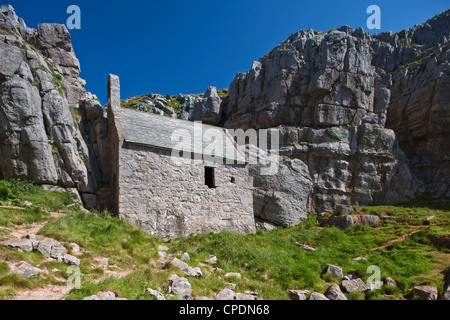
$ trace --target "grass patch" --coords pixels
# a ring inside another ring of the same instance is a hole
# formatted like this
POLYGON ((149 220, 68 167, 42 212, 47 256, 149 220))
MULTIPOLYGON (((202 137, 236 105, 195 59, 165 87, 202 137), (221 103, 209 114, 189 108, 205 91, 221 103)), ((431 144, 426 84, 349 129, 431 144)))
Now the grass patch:
MULTIPOLYGON (((212 298, 230 282, 236 284, 236 292, 257 291, 261 299, 276 300, 288 300, 287 291, 291 289, 309 290, 323 293, 331 283, 340 283, 340 280, 321 274, 327 264, 342 266, 344 274, 355 274, 365 281, 373 274, 367 272, 369 266, 376 265, 380 268, 382 280, 391 276, 397 283, 398 287, 386 286, 374 292, 346 294, 350 300, 379 300, 402 299, 408 296, 414 286, 425 284, 443 288, 442 271, 449 266, 450 253, 448 249, 435 247, 429 242, 427 235, 449 236, 449 222, 450 202, 448 198, 433 199, 423 198, 410 203, 395 206, 359 207, 352 213, 394 217, 385 219, 375 226, 363 226, 342 230, 335 227, 323 227, 322 218, 311 214, 301 225, 291 228, 278 228, 268 232, 257 230, 256 234, 244 235, 226 232, 192 236, 186 239, 174 239, 164 244, 169 247, 168 255, 180 257, 183 252, 189 253, 191 260, 188 264, 192 267, 200 266, 205 276, 201 278, 189 278, 194 297, 206 296, 212 298), (217 266, 225 272, 239 272, 243 278, 224 279, 224 273, 215 273, 212 268, 203 263, 212 254, 218 258, 217 266), (389 242, 413 231, 419 231, 404 240, 373 251, 389 242), (300 249, 295 242, 314 246, 317 251, 311 252, 300 249), (358 261, 352 259, 362 256, 368 260, 358 261)), ((68 210, 64 207, 73 200, 65 194, 46 191, 27 183, 14 180, 0 183, 9 190, 2 196, 22 203, 26 200, 35 203, 31 207, 19 210, 7 209, 0 210, 0 225, 13 226, 48 220, 47 208, 62 208, 67 215, 49 221, 39 234, 60 241, 69 249, 68 243, 75 242, 87 251, 81 255, 82 290, 72 290, 66 299, 75 300, 104 291, 114 291, 118 296, 133 300, 149 300, 153 299, 145 290, 150 287, 168 296, 168 280, 171 274, 183 275, 180 270, 159 260, 156 249, 164 242, 105 212, 83 212, 77 208, 68 210), (129 274, 123 278, 105 277, 105 270, 95 265, 99 257, 109 258, 110 268, 129 270, 129 274)), ((58 262, 42 262, 46 259, 38 252, 27 253, 0 246, 0 299, 5 298, 24 288, 31 288, 43 283, 57 283, 68 277, 62 264, 58 262), (6 261, 17 263, 24 261, 44 269, 59 271, 28 280, 11 275, 6 261)))
POLYGON ((132 267, 143 262, 148 262, 150 258, 157 258, 157 246, 161 241, 147 234, 143 231, 121 220, 110 216, 107 212, 99 213, 87 213, 79 211, 73 211, 64 216, 49 222, 44 228, 40 230, 39 234, 54 238, 59 241, 75 242, 88 250, 93 251, 95 254, 110 258, 110 263, 114 263, 121 267, 132 267))
POLYGON ((145 96, 146 95, 140 95, 142 96, 138 96, 130 98, 126 100, 122 100, 121 103, 121 107, 124 108, 131 108, 135 105, 143 103, 142 101, 145 96))

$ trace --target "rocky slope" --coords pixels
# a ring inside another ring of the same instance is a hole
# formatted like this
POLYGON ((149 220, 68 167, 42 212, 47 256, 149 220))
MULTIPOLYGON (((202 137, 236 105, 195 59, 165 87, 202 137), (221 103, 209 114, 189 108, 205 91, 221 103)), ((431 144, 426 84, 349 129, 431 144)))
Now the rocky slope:
POLYGON ((95 192, 96 183, 91 174, 89 150, 76 121, 76 109, 81 98, 85 98, 87 94, 84 89, 85 81, 79 78, 80 66, 72 47, 70 34, 63 24, 40 24, 36 30, 26 27, 25 22, 17 16, 11 6, 0 6, 0 12, 0 143, 0 179, 18 178, 32 181, 39 184, 64 187, 79 198, 86 199, 95 192))

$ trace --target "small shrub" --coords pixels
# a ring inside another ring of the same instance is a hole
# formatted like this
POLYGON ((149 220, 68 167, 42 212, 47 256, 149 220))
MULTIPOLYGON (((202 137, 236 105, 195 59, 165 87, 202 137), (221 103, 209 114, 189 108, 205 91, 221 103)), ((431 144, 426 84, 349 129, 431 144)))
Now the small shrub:
POLYGON ((331 138, 335 139, 339 141, 342 141, 341 137, 338 136, 338 135, 331 131, 332 130, 328 128, 326 131, 326 134, 331 138))

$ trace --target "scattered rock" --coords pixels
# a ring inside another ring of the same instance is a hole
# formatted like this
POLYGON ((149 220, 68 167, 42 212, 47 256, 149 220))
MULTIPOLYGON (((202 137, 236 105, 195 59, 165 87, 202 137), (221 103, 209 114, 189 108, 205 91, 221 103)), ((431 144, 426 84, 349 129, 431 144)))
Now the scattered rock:
POLYGON ((188 253, 186 252, 184 253, 183 254, 181 258, 183 261, 190 261, 190 257, 188 253))
POLYGON ((235 273, 232 272, 225 274, 225 278, 235 277, 241 279, 239 278, 243 278, 242 277, 240 273, 235 273))
POLYGON ((309 294, 309 291, 297 290, 289 290, 288 293, 290 300, 307 300, 307 294, 309 294))
POLYGON ((39 242, 39 246, 38 244, 37 250, 46 256, 52 258, 57 259, 61 256, 67 254, 67 249, 63 246, 57 242, 53 241, 43 240, 39 242))
POLYGON ((77 253, 81 253, 82 251, 79 245, 74 242, 72 242, 71 245, 73 252, 77 253))
POLYGON ((313 292, 313 294, 312 292, 309 298, 309 300, 331 300, 329 299, 324 295, 320 293, 313 292))
POLYGON ((358 279, 347 280, 343 280, 341 284, 341 287, 344 291, 349 293, 354 292, 364 292, 368 290, 368 288, 364 282, 361 279, 357 278, 358 279))
POLYGON ((253 295, 246 294, 240 293, 236 293, 235 296, 234 300, 241 300, 252 301, 257 300, 257 297, 253 295))
POLYGON ((106 292, 100 292, 99 294, 90 296, 83 298, 83 300, 98 300, 109 301, 113 300, 115 301, 126 300, 128 299, 116 297, 116 294, 112 292, 108 291, 106 292))
POLYGON ((235 290, 237 286, 236 284, 231 283, 227 283, 227 288, 231 290, 235 290))
POLYGON ((34 204, 28 201, 24 201, 24 205, 27 206, 31 206, 34 204))
POLYGON ((324 295, 330 300, 348 300, 344 294, 342 292, 340 288, 337 284, 333 284, 325 291, 324 295))
POLYGON ((160 301, 162 300, 166 300, 163 294, 162 294, 158 291, 154 290, 150 288, 149 288, 145 290, 147 291, 146 292, 150 293, 151 296, 155 298, 155 299, 160 301))
POLYGON ((236 295, 235 292, 228 288, 226 288, 219 292, 219 294, 217 296, 217 300, 234 300, 236 295))
POLYGON ((390 277, 387 277, 385 280, 385 284, 391 286, 397 286, 397 284, 395 280, 390 277))
POLYGON ((158 251, 158 254, 160 258, 160 260, 165 260, 165 259, 167 255, 167 253, 165 252, 160 251, 159 253, 158 251))
POLYGON ((188 272, 188 270, 189 266, 184 262, 178 259, 179 258, 174 258, 171 262, 172 265, 178 268, 184 272, 182 273, 188 272))
POLYGON ((190 267, 189 266, 187 270, 182 270, 185 276, 192 277, 201 277, 204 275, 199 267, 194 268, 190 267))
POLYGON ((180 278, 180 277, 176 275, 172 275, 169 279, 169 293, 172 293, 176 295, 181 299, 184 300, 188 300, 192 294, 192 290, 191 285, 186 278, 180 278))
POLYGON ((437 300, 438 296, 438 291, 436 287, 430 286, 418 286, 413 289, 413 294, 419 298, 421 300, 437 300))
POLYGON ((255 227, 264 231, 270 231, 277 228, 279 227, 275 224, 257 217, 255 217, 255 227))
POLYGON ((324 269, 323 273, 327 273, 336 278, 343 278, 343 272, 342 268, 334 265, 329 265, 324 269))
POLYGON ((60 261, 66 264, 74 266, 79 266, 80 264, 80 260, 72 255, 66 254, 62 256, 60 261))
POLYGON ((195 300, 203 301, 207 301, 214 300, 214 299, 203 296, 199 297, 196 297, 195 300))
POLYGON ((31 240, 25 239, 12 239, 14 240, 9 240, 1 242, 0 243, 1 244, 8 247, 20 250, 27 252, 32 252, 33 250, 33 246, 31 240))
POLYGON ((103 268, 107 268, 109 265, 109 259, 107 258, 102 258, 100 261, 100 263, 103 268))
POLYGON ((307 245, 298 243, 299 242, 295 242, 295 243, 298 247, 307 251, 315 251, 316 249, 307 245))
POLYGON ((357 257, 352 260, 356 261, 367 261, 367 258, 363 257, 357 257))
POLYGON ((23 262, 20 266, 12 271, 12 273, 21 275, 22 276, 28 279, 36 276, 43 271, 25 262, 23 262))
POLYGON ((257 298, 259 295, 257 292, 251 291, 245 291, 245 294, 255 296, 257 298))
POLYGON ((205 261, 206 263, 211 264, 213 265, 217 263, 217 257, 212 255, 210 255, 210 258, 205 261))
POLYGON ((373 215, 343 215, 339 216, 334 216, 329 218, 327 223, 331 226, 335 226, 342 229, 351 228, 357 225, 361 224, 370 226, 380 222, 380 217, 373 215))

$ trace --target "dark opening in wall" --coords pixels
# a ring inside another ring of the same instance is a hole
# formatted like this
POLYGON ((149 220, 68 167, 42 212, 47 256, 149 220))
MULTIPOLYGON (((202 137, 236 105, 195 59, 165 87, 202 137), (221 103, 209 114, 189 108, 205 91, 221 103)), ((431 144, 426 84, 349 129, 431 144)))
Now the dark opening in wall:
POLYGON ((233 183, 234 185, 235 181, 235 177, 231 177, 231 183, 233 183))
POLYGON ((210 167, 205 167, 205 184, 210 188, 215 188, 215 173, 214 168, 210 167))

